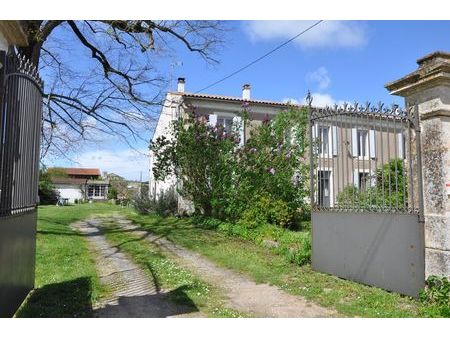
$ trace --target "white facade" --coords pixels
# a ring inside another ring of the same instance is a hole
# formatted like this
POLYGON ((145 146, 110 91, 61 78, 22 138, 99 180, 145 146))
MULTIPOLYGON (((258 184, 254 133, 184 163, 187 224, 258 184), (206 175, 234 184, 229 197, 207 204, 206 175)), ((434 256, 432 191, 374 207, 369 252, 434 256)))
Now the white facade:
POLYGON ((70 204, 71 203, 75 203, 75 199, 79 200, 84 198, 80 185, 59 184, 54 184, 55 190, 60 194, 58 195, 62 198, 67 198, 70 204))
MULTIPOLYGON (((170 137, 169 129, 171 122, 176 120, 181 112, 181 100, 182 98, 180 94, 172 93, 168 93, 157 124, 152 140, 156 140, 158 137, 163 136, 170 137)), ((153 161, 154 155, 150 150, 149 163, 149 197, 157 196, 161 193, 166 191, 176 186, 177 182, 175 177, 172 176, 163 181, 155 181, 153 173, 153 161)))

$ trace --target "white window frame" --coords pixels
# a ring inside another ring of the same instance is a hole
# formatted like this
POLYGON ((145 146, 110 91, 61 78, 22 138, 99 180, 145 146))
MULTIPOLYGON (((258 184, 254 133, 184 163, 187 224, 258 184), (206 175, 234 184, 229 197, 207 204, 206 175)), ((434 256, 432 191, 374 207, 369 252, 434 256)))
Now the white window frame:
POLYGON ((370 154, 369 153, 370 149, 369 148, 369 130, 357 128, 357 145, 358 153, 357 155, 359 159, 368 159, 370 154), (365 133, 364 140, 364 147, 362 147, 362 142, 363 138, 361 134, 361 133, 365 133), (364 154, 362 156, 361 154, 361 150, 364 150, 364 154))
POLYGON ((210 113, 208 119, 208 123, 212 126, 216 126, 220 124, 224 126, 225 130, 227 130, 227 128, 233 128, 233 124, 236 123, 238 124, 241 123, 241 125, 239 129, 240 139, 239 147, 243 146, 245 141, 245 129, 243 121, 239 115, 231 113, 223 112, 215 112, 211 114, 210 113), (231 125, 226 124, 228 123, 223 123, 223 122, 231 120, 231 125))
POLYGON ((355 127, 351 129, 352 136, 351 134, 352 144, 352 156, 359 159, 364 160, 375 159, 376 157, 377 146, 376 141, 376 134, 375 130, 355 127), (360 136, 361 131, 365 133, 364 143, 365 141, 364 150, 364 155, 360 155, 360 150, 362 149, 361 142, 362 138, 360 136))
POLYGON ((318 179, 319 175, 318 175, 320 171, 325 172, 329 172, 329 185, 330 203, 330 207, 334 207, 334 174, 333 169, 327 166, 323 167, 320 167, 320 169, 316 169, 315 171, 316 179, 318 179))
POLYGON ((339 144, 340 140, 338 127, 330 124, 329 125, 325 124, 315 124, 313 130, 313 139, 319 142, 319 149, 318 153, 319 157, 324 158, 330 158, 338 156, 339 150, 339 144), (320 130, 325 128, 328 130, 327 135, 327 150, 325 153, 324 151, 321 140, 324 133, 322 132, 319 133, 320 130))
POLYGON ((331 126, 325 125, 318 125, 317 130, 317 135, 319 143, 319 155, 322 157, 330 157, 330 146, 331 148, 330 136, 331 126), (324 144, 323 139, 324 139, 323 135, 326 135, 327 140, 326 147, 326 153, 324 150, 324 144), (325 134, 325 129, 326 129, 326 133, 325 134))
POLYGON ((372 176, 374 175, 374 171, 368 168, 360 168, 358 169, 354 169, 353 180, 353 185, 359 190, 361 189, 360 185, 359 176, 361 174, 369 174, 369 186, 367 187, 374 187, 376 184, 376 179, 372 176))

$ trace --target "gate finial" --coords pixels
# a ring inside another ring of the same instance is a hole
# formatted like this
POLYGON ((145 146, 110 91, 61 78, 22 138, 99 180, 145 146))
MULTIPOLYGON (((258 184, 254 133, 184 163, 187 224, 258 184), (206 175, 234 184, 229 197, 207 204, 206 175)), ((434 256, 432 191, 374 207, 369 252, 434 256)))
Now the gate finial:
POLYGON ((309 89, 306 97, 306 101, 309 106, 313 105, 312 104, 313 98, 309 89))

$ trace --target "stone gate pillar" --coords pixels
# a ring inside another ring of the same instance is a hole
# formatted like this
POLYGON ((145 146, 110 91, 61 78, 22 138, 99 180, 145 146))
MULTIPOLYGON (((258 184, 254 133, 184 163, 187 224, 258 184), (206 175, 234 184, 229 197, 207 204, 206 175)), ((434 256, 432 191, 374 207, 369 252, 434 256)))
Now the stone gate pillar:
POLYGON ((417 70, 395 81, 389 83, 385 86, 391 94, 404 97, 406 105, 418 105, 421 129, 423 186, 424 198, 425 230, 425 270, 426 278, 430 275, 443 275, 450 276, 450 53, 442 52, 435 52, 416 60, 419 66, 417 70))

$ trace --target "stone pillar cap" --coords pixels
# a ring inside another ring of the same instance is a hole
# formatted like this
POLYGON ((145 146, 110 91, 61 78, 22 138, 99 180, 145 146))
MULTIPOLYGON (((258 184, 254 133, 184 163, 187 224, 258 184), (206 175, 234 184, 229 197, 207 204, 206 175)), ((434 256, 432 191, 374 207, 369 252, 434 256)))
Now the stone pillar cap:
POLYGON ((421 67, 426 66, 430 64, 434 64, 442 62, 449 62, 450 60, 450 54, 449 52, 439 51, 435 51, 435 52, 428 54, 421 58, 417 59, 417 64, 421 67))
POLYGON ((436 51, 418 59, 417 63, 419 66, 417 70, 395 81, 390 82, 385 85, 385 87, 391 94, 405 97, 414 92, 435 86, 437 83, 436 81, 450 85, 450 53, 441 51, 436 51))

